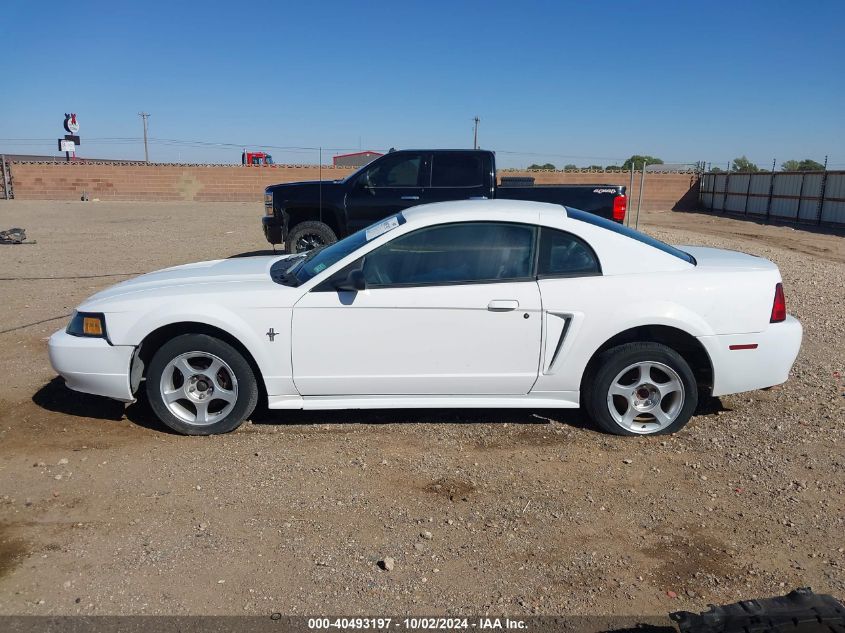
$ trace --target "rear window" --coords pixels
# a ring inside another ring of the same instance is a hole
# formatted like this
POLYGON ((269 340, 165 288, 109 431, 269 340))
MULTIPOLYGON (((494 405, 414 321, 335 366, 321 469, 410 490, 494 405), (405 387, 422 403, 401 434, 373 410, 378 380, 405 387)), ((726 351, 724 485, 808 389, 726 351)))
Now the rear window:
POLYGON ((471 187, 483 185, 483 165, 481 156, 475 154, 469 155, 457 153, 451 153, 435 154, 433 158, 431 187, 471 187))
POLYGON ((674 256, 691 264, 696 265, 696 260, 692 255, 654 238, 623 225, 587 212, 567 207, 567 216, 574 219, 618 233, 642 243, 646 244, 663 252, 674 256))

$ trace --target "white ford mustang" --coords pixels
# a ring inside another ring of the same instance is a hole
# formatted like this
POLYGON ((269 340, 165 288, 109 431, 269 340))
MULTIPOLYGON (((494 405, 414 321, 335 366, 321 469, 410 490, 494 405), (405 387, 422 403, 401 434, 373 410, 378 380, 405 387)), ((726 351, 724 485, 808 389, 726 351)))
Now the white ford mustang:
POLYGON ((71 389, 131 402, 143 384, 153 410, 168 427, 187 434, 212 434, 235 430, 264 397, 270 409, 584 407, 602 430, 623 435, 671 433, 687 424, 702 393, 716 396, 768 387, 786 381, 803 337, 800 322, 787 314, 779 271, 771 261, 737 252, 701 247, 676 248, 593 215, 555 205, 514 201, 462 201, 421 206, 402 212, 320 250, 296 255, 228 259, 173 267, 129 280, 98 293, 80 305, 66 329, 55 333, 49 341, 50 360, 71 389))

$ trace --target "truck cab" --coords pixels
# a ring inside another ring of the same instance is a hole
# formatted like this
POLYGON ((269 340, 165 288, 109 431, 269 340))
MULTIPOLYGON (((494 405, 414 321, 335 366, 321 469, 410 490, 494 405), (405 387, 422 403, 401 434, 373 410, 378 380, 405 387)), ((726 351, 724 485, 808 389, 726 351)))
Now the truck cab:
POLYGON ((271 155, 263 152, 247 152, 245 150, 242 154, 242 165, 259 166, 272 166, 274 163, 271 155))
POLYGON ((418 151, 410 150, 393 152, 371 163, 347 179, 349 185, 345 197, 345 206, 347 214, 347 231, 353 232, 396 212, 414 205, 460 199, 485 199, 494 197, 495 179, 493 152, 481 151, 418 151))
POLYGON ((624 218, 625 187, 615 185, 496 186, 495 153, 485 150, 438 150, 394 150, 378 158, 343 180, 288 183, 269 186, 265 189, 263 227, 265 236, 272 245, 284 243, 288 252, 299 252, 330 243, 402 210, 416 205, 455 200, 505 198, 531 200, 567 204, 619 221, 619 209, 624 218))

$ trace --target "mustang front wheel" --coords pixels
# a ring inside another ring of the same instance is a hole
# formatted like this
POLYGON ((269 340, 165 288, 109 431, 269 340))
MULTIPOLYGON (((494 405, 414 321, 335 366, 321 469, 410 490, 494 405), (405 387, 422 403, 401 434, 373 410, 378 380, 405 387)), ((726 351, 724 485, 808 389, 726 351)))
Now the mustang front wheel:
POLYGON ((604 431, 621 435, 648 435, 672 433, 682 428, 690 419, 697 405, 697 390, 695 378, 687 362, 674 350, 664 345, 655 343, 629 343, 606 351, 600 356, 598 368, 586 389, 585 402, 590 414, 604 431))
POLYGON ((146 389, 151 406, 161 421, 178 432, 191 435, 207 435, 227 432, 235 429, 253 412, 257 402, 257 384, 251 366, 236 349, 221 340, 202 334, 190 334, 176 337, 161 347, 153 357, 147 376, 146 389))

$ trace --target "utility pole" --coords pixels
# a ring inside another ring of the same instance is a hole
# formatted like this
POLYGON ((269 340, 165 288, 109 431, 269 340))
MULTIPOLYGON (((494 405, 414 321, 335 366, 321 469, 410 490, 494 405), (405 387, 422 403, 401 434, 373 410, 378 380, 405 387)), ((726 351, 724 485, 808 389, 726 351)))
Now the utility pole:
POLYGON ((636 217, 635 224, 635 229, 638 229, 638 223, 642 201, 645 180, 645 176, 647 161, 643 160, 642 167, 641 177, 638 195, 638 200, 636 217))
POLYGON ((478 149, 477 136, 478 138, 478 125, 481 119, 477 116, 475 116, 473 120, 474 122, 474 134, 473 149, 478 149))
POLYGON ((139 115, 142 119, 143 125, 143 138, 144 142, 145 162, 149 162, 148 150, 147 131, 147 120, 150 114, 145 112, 140 112, 139 115))
POLYGON ((824 170, 818 198, 816 214, 816 225, 822 225, 822 215, 825 199, 828 174, 827 167, 828 169, 828 155, 825 155, 824 166, 824 170))

